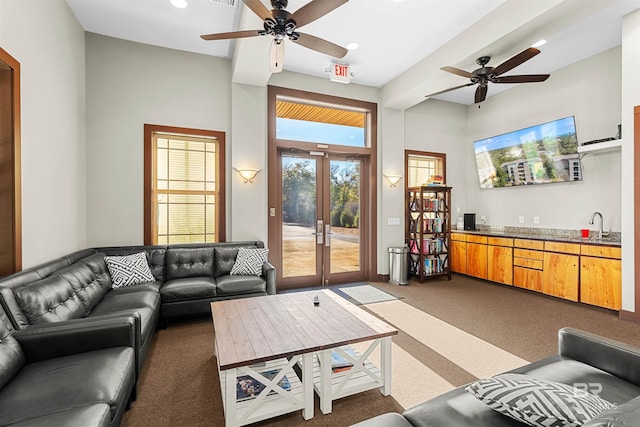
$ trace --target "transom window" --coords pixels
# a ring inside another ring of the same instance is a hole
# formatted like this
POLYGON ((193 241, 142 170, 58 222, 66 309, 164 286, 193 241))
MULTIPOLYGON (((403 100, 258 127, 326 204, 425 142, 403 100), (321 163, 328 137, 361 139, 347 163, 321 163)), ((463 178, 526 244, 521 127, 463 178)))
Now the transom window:
POLYGON ((276 99, 276 138, 280 139, 325 144, 359 147, 366 147, 366 112, 320 105, 302 103, 280 99, 276 99))
POLYGON ((169 133, 166 128, 151 130, 145 125, 145 130, 148 135, 149 154, 145 151, 145 160, 150 162, 149 180, 148 211, 149 217, 145 224, 145 244, 199 243, 223 241, 224 222, 222 220, 224 214, 222 190, 224 185, 222 181, 222 164, 224 160, 224 133, 210 131, 198 131, 198 134, 178 133, 175 127, 169 133))

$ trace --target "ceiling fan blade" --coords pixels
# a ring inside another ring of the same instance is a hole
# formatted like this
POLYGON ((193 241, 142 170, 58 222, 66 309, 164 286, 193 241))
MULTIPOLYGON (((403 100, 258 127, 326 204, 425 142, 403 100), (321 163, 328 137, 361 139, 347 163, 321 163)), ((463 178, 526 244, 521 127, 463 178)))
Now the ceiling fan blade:
POLYGON ((264 21, 267 18, 272 18, 271 11, 259 0, 244 0, 245 5, 248 7, 258 16, 264 21))
POLYGON ((304 26, 328 13, 349 1, 347 0, 313 0, 299 9, 290 16, 296 23, 296 29, 304 26))
POLYGON ((298 44, 313 50, 315 50, 336 58, 341 58, 345 56, 348 50, 338 45, 318 37, 303 33, 299 33, 299 37, 298 40, 291 40, 298 44))
POLYGON ((479 103, 484 101, 486 98, 487 90, 487 86, 478 86, 475 93, 475 103, 479 103))
POLYGON ((445 66, 447 67, 443 67, 440 69, 463 77, 472 78, 476 77, 476 75, 466 71, 453 67, 445 66))
POLYGON ((549 78, 550 74, 541 74, 537 75, 519 75, 507 76, 499 77, 492 81, 494 83, 520 83, 537 82, 541 82, 545 81, 549 78))
POLYGON ((530 47, 512 57, 504 62, 493 69, 491 75, 498 76, 516 67, 530 59, 540 53, 540 50, 530 47))
POLYGON ((466 84, 465 84, 447 89, 434 93, 425 96, 428 98, 431 97, 447 92, 474 85, 476 83, 468 83, 466 84))
POLYGON ((228 39, 243 38, 257 36, 261 35, 261 30, 247 30, 245 31, 238 31, 222 33, 202 35, 201 34, 201 38, 205 40, 221 40, 228 39))

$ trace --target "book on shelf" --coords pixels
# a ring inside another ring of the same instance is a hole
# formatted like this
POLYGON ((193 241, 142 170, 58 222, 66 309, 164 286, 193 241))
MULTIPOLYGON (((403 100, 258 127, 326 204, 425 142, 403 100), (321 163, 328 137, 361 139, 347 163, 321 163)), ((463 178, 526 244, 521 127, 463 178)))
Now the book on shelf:
MULTIPOLYGON (((237 384, 236 393, 238 402, 252 399, 257 397, 266 387, 262 382, 249 375, 242 375, 237 377, 237 384)), ((291 389, 291 385, 285 374, 278 383, 278 386, 287 391, 291 389)), ((261 373, 261 375, 270 380, 276 377, 279 371, 275 369, 267 371, 261 373)), ((274 394, 276 391, 270 390, 269 394, 274 394)))

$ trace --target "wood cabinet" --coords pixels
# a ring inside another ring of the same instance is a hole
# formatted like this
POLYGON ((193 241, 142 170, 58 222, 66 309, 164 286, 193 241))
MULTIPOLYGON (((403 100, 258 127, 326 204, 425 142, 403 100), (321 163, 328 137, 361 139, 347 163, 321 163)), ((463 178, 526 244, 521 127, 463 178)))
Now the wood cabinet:
POLYGON ((488 279, 487 254, 487 236, 473 235, 467 235, 467 274, 471 276, 483 279, 488 279))
POLYGON ((582 245, 581 249, 580 266, 580 302, 616 310, 621 310, 621 249, 617 247, 612 247, 589 245, 582 245))
POLYGON ((451 233, 451 248, 450 252, 451 252, 450 258, 451 262, 451 271, 462 274, 467 274, 467 250, 466 235, 461 233, 451 233))
POLYGON ((513 284, 513 238, 489 237, 487 251, 487 276, 488 280, 509 285, 513 284))
POLYGON ((574 301, 578 301, 579 257, 580 256, 549 252, 544 252, 544 262, 542 292, 546 294, 574 301))
POLYGON ((450 281, 451 277, 450 244, 451 232, 450 215, 451 187, 426 186, 408 187, 406 203, 406 229, 405 236, 406 243, 409 248, 408 269, 410 275, 418 278, 421 282, 428 277, 446 276, 450 281))
POLYGON ((592 245, 576 243, 530 239, 499 237, 459 232, 451 234, 451 263, 452 271, 486 280, 518 287, 573 301, 584 303, 615 310, 621 310, 621 248, 616 246, 592 245))

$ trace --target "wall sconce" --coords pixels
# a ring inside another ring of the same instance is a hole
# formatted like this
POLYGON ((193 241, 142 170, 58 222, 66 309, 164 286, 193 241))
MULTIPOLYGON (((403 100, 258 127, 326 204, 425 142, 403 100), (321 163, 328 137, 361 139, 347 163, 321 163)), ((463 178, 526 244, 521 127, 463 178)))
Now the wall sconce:
POLYGON ((234 168, 239 174, 242 178, 244 183, 253 183, 254 180, 256 176, 260 171, 260 169, 239 169, 234 167, 234 168))
POLYGON ((403 175, 384 175, 385 179, 386 178, 390 185, 390 187, 396 187, 399 181, 401 180, 402 176, 403 175))

